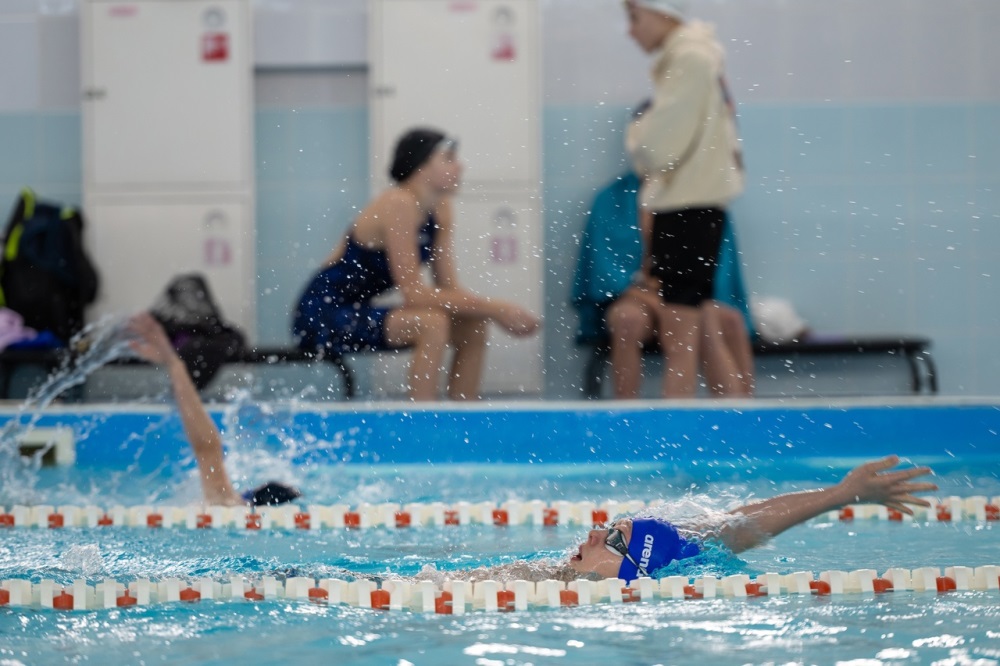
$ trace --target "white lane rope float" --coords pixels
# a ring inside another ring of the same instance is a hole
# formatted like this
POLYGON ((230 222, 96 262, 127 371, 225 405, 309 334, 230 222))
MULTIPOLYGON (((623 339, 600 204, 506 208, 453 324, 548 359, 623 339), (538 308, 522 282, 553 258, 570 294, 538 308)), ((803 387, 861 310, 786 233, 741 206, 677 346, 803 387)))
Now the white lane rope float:
MULTIPOLYGON (((0 506, 0 528, 90 528, 111 527, 204 529, 209 528, 230 528, 252 530, 296 530, 433 527, 473 525, 560 527, 604 527, 612 517, 666 504, 662 499, 648 503, 639 500, 595 502, 512 500, 506 502, 400 503, 313 505, 284 505, 258 508, 192 505, 186 507, 145 505, 104 507, 92 506, 15 505, 8 508, 0 506)), ((967 497, 928 498, 931 507, 915 507, 913 516, 879 505, 856 504, 823 514, 812 521, 841 522, 871 519, 899 522, 1000 522, 1000 496, 975 495, 967 497)))
POLYGON ((880 576, 875 570, 832 571, 761 574, 753 578, 743 573, 726 576, 643 578, 628 583, 622 579, 555 581, 446 581, 442 586, 430 581, 387 581, 324 579, 297 577, 280 580, 269 575, 253 580, 241 575, 230 575, 221 582, 208 577, 191 580, 169 578, 156 582, 142 578, 126 584, 108 578, 91 586, 84 578, 64 586, 50 580, 32 581, 18 579, 0 580, 0 607, 15 609, 74 611, 203 602, 301 602, 333 606, 342 605, 377 610, 459 615, 475 612, 504 612, 602 604, 708 599, 749 599, 757 597, 851 595, 873 598, 890 593, 943 593, 971 591, 1000 596, 1000 565, 974 567, 922 567, 914 569, 890 568, 880 576))

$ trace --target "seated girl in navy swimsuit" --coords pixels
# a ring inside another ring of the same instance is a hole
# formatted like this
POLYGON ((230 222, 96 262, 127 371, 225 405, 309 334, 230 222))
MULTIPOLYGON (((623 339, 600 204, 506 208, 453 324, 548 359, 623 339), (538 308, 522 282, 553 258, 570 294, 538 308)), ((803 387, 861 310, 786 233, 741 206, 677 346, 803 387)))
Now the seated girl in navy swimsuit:
POLYGON ((438 378, 448 345, 455 349, 449 375, 448 398, 459 400, 478 399, 487 342, 487 324, 492 321, 514 336, 530 335, 540 326, 537 317, 513 303, 479 296, 459 286, 452 249, 452 211, 450 197, 460 184, 461 165, 456 156, 456 143, 434 129, 412 129, 398 141, 390 174, 396 184, 377 196, 360 214, 345 237, 307 286, 294 313, 293 331, 302 349, 324 349, 339 353, 412 347, 414 352, 409 375, 409 394, 413 400, 431 400, 437 397, 438 378), (403 306, 385 308, 372 305, 372 298, 396 287, 403 296, 403 306), (427 284, 421 277, 420 264, 430 264, 434 284, 427 284))

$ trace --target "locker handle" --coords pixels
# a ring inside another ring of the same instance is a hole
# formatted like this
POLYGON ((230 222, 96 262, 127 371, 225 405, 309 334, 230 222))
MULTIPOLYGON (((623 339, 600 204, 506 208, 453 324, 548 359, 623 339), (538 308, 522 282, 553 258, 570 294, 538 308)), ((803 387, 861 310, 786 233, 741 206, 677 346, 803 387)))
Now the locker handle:
POLYGON ((83 90, 83 101, 94 101, 104 99, 107 95, 106 89, 94 88, 88 88, 83 90))
POLYGON ((395 87, 388 85, 383 85, 381 86, 375 86, 373 89, 373 93, 375 96, 384 97, 392 96, 396 94, 396 90, 395 87))

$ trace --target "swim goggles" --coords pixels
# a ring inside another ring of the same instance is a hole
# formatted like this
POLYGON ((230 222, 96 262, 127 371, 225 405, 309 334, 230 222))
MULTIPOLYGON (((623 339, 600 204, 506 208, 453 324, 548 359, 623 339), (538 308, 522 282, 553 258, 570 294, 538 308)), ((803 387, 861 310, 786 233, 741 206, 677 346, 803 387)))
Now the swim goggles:
POLYGON ((608 535, 605 539, 605 546, 611 552, 619 555, 628 560, 632 565, 636 567, 638 574, 642 576, 649 576, 648 572, 637 562, 629 552, 622 530, 611 526, 608 530, 608 535))

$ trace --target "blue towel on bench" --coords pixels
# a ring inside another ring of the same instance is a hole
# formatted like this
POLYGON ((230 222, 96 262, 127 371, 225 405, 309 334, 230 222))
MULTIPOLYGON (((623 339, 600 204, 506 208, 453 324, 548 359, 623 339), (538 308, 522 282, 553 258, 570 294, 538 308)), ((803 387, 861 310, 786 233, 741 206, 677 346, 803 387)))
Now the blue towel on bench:
MULTIPOLYGON (((604 325, 604 311, 631 283, 635 272, 640 269, 642 261, 642 244, 639 226, 637 193, 640 187, 640 179, 633 173, 627 173, 617 178, 596 195, 580 242, 580 250, 572 292, 572 302, 578 311, 579 325, 576 339, 578 344, 591 344, 602 341, 606 336, 604 325)), ((714 298, 741 311, 746 319, 748 328, 753 331, 734 232, 731 224, 727 224, 724 231, 715 286, 714 298)))

